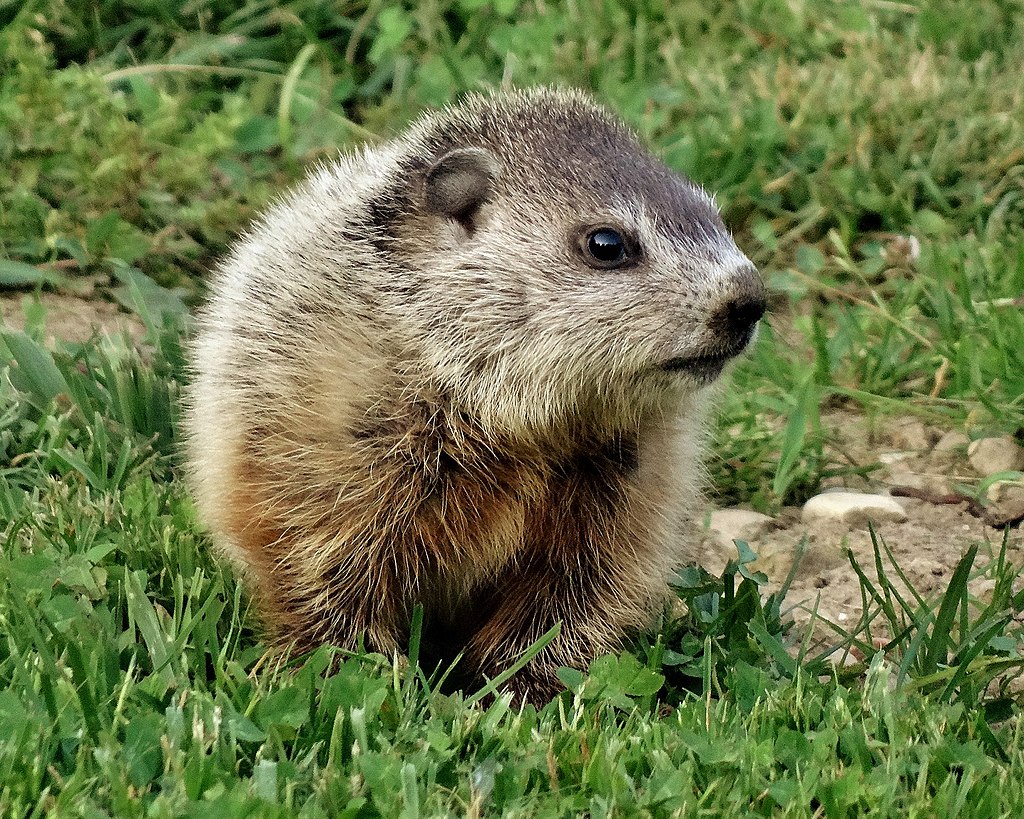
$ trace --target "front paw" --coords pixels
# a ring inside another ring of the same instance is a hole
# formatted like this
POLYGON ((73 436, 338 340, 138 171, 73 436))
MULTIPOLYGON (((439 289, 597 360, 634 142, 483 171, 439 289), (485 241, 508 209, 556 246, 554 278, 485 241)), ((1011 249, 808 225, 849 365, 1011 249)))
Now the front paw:
POLYGON ((549 668, 543 667, 536 668, 528 666, 520 671, 504 683, 500 690, 513 694, 513 704, 529 703, 540 709, 566 689, 557 676, 557 669, 553 667, 549 668))

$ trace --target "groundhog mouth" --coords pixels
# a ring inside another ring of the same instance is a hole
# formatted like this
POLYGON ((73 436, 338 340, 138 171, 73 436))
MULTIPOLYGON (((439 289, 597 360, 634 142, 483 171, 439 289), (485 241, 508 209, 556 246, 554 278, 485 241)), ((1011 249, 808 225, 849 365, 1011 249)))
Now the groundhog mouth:
POLYGON ((680 356, 669 359, 659 366, 662 371, 686 375, 702 383, 709 383, 719 377, 728 362, 738 354, 739 350, 720 353, 691 356, 680 356))

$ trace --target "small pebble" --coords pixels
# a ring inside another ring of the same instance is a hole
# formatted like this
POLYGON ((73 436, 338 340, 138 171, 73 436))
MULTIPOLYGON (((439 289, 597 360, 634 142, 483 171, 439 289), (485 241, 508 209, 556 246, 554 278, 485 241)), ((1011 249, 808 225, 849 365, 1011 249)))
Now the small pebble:
POLYGON ((898 448, 920 452, 927 451, 930 447, 930 443, 928 431, 924 424, 915 418, 896 419, 891 428, 892 439, 898 448))
POLYGON ((711 511, 708 527, 715 534, 718 541, 722 546, 728 549, 734 549, 733 543, 734 539, 750 541, 759 537, 773 520, 770 516, 746 509, 736 508, 728 508, 711 511))
POLYGON ((966 434, 958 430, 950 430, 942 435, 934 447, 934 451, 939 452, 948 452, 966 449, 970 444, 970 440, 966 434))
POLYGON ((851 525, 864 526, 869 521, 885 521, 904 522, 908 516, 902 505, 891 496, 845 491, 824 493, 811 498, 803 507, 802 517, 805 522, 824 519, 841 521, 851 525))
POLYGON ((975 440, 968 448, 968 456, 971 465, 979 475, 985 476, 1000 472, 1024 470, 1024 448, 1017 444, 1014 438, 1010 436, 1001 436, 975 440))

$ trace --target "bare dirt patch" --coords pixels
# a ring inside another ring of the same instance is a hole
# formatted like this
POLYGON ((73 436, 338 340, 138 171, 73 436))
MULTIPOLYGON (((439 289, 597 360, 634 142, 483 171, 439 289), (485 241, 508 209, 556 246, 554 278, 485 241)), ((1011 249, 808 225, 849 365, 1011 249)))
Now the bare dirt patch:
MULTIPOLYGON (((94 296, 72 294, 61 292, 42 292, 37 297, 46 311, 46 328, 47 342, 58 340, 82 343, 95 335, 117 335, 126 330, 134 341, 138 342, 144 335, 144 325, 135 315, 125 311, 116 303, 99 299, 94 296)), ((24 293, 0 292, 0 314, 4 326, 15 329, 23 329, 25 324, 23 301, 26 297, 24 293)))
MULTIPOLYGON (((954 567, 971 545, 982 544, 976 564, 983 567, 1000 549, 1007 526, 993 525, 992 512, 966 498, 956 502, 962 484, 977 484, 982 475, 973 469, 967 455, 967 436, 952 436, 912 418, 891 420, 879 428, 857 414, 837 413, 825 419, 844 458, 856 465, 881 464, 869 477, 831 481, 831 487, 894 495, 906 514, 906 521, 880 520, 872 524, 878 538, 886 544, 915 591, 926 599, 937 599, 947 587, 954 567), (920 497, 900 496, 908 492, 920 497)), ((786 579, 802 546, 805 551, 786 600, 797 626, 808 624, 816 607, 818 615, 847 628, 856 624, 862 613, 861 584, 846 554, 849 549, 868 577, 877 581, 874 549, 867 522, 847 523, 840 520, 805 520, 801 508, 788 508, 745 538, 760 557, 754 567, 766 573, 775 589, 786 579)), ((707 568, 716 572, 737 553, 731 543, 709 531, 703 540, 710 555, 707 568)), ((1024 564, 1024 528, 1016 521, 1009 526, 1010 560, 1024 564)), ((980 577, 971 584, 973 594, 983 598, 991 585, 980 577)), ((898 577, 887 560, 884 568, 889 579, 898 577)), ((829 636, 826 629, 816 629, 822 638, 829 636)))
MULTIPOLYGON (((782 583, 792 564, 796 545, 806 539, 807 550, 786 601, 799 607, 793 612, 797 624, 809 620, 811 610, 817 605, 820 615, 839 624, 857 622, 862 608, 860 582, 847 557, 847 549, 851 550, 858 563, 872 580, 877 580, 873 545, 867 528, 852 528, 843 523, 815 521, 811 526, 796 521, 770 533, 751 546, 763 556, 757 565, 776 583, 782 583)), ((913 587, 922 597, 934 599, 947 587, 953 568, 967 550, 976 543, 985 544, 979 555, 979 565, 1000 548, 1003 536, 1002 531, 986 525, 964 509, 946 505, 939 506, 909 498, 904 504, 909 519, 903 523, 883 522, 875 524, 876 535, 886 544, 913 587)), ((1020 529, 1011 534, 1010 545, 1019 561, 1024 542, 1020 529)), ((886 569, 890 579, 896 576, 890 564, 886 569)))

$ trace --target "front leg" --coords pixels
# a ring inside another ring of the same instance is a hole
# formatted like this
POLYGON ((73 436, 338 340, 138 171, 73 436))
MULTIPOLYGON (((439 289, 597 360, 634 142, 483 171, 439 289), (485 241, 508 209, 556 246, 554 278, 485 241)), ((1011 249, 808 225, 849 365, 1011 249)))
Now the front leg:
POLYGON ((519 697, 538 705, 548 702, 563 688, 557 676, 558 668, 565 666, 585 671, 594 658, 621 648, 626 632, 647 626, 661 598, 657 587, 665 584, 639 583, 639 565, 625 567, 603 558, 598 565, 594 562, 553 565, 544 562, 524 569, 506 582, 500 592, 500 602, 485 624, 471 639, 467 649, 467 659, 478 672, 492 679, 517 661, 531 645, 557 623, 561 623, 561 631, 531 662, 505 685, 519 697))
POLYGON ((361 643, 370 650, 389 656, 404 650, 411 611, 409 602, 416 594, 410 586, 414 571, 397 560, 392 550, 362 542, 353 543, 330 533, 307 532, 299 536, 283 538, 272 546, 281 553, 273 570, 263 575, 258 601, 277 644, 304 651, 326 644, 349 650, 358 650, 361 643))
POLYGON ((486 621, 468 642, 467 659, 478 672, 493 678, 514 663, 538 639, 557 623, 561 623, 561 633, 507 685, 519 696, 538 705, 550 699, 562 688, 556 672, 562 666, 585 670, 596 656, 620 649, 627 632, 647 627, 667 592, 666 578, 674 558, 666 547, 665 533, 656 526, 663 518, 625 477, 619 483, 607 479, 608 470, 597 470, 604 480, 594 480, 594 469, 571 475, 550 496, 558 501, 544 505, 527 527, 526 553, 497 582, 496 601, 492 601, 486 621))

